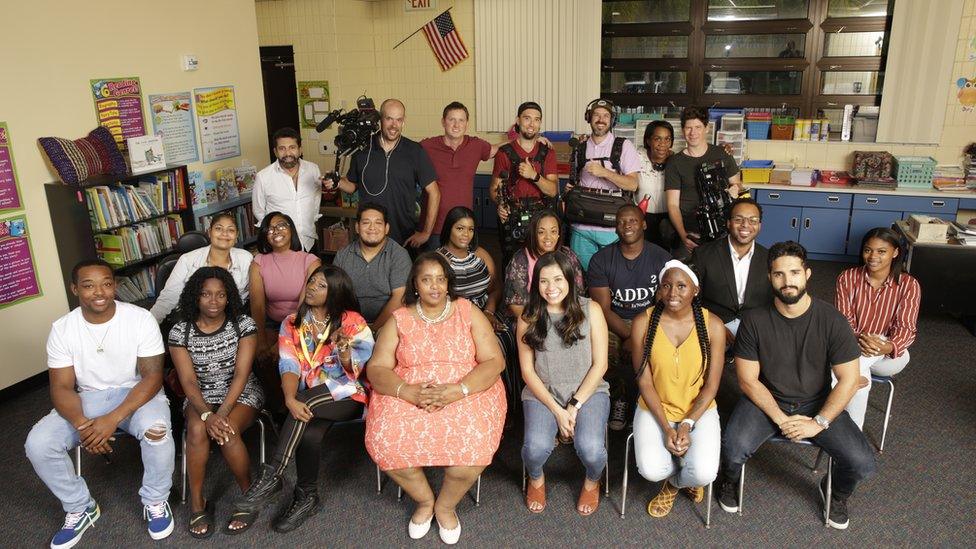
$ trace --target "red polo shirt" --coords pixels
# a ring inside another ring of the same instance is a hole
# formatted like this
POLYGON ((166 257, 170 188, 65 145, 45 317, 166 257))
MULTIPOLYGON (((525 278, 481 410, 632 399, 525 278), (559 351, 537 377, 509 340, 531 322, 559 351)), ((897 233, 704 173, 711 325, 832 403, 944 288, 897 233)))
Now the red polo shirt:
MULTIPOLYGON (((511 143, 517 155, 523 159, 529 158, 535 170, 543 177, 557 174, 556 158, 553 149, 550 147, 541 166, 534 159, 541 145, 538 140, 531 151, 525 151, 516 140, 511 143)), ((516 182, 513 192, 513 198, 540 198, 544 196, 539 187, 530 180, 519 177, 516 182)), ((496 155, 494 160, 493 177, 500 177, 502 172, 512 173, 511 161, 501 149, 496 155)), ((507 179, 503 179, 502 184, 507 184, 507 179)), ((517 166, 513 169, 518 170, 517 166)))
POLYGON ((430 137, 421 141, 421 145, 426 151, 434 167, 437 177, 437 183, 441 194, 438 214, 433 229, 433 234, 440 234, 447 212, 455 206, 473 207, 473 178, 480 162, 489 159, 491 152, 491 145, 482 139, 465 135, 460 146, 456 151, 446 144, 443 136, 430 137))

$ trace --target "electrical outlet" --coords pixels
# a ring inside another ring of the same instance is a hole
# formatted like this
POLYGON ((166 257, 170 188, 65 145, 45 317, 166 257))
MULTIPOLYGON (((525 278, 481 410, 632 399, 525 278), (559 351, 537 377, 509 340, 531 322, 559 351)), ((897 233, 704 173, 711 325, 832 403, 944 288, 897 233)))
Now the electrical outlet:
POLYGON ((318 148, 319 154, 324 156, 329 154, 328 151, 328 146, 327 142, 323 141, 319 141, 318 144, 318 148))

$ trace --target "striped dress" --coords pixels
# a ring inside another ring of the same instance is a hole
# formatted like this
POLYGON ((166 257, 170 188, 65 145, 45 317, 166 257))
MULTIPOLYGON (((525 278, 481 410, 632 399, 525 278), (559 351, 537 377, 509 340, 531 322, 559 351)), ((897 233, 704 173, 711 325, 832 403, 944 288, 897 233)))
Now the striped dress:
POLYGON ((482 310, 488 302, 488 291, 490 284, 490 274, 486 264, 482 258, 471 252, 464 258, 459 258, 453 254, 445 247, 441 247, 438 251, 448 260, 455 275, 455 288, 458 296, 466 298, 482 310))

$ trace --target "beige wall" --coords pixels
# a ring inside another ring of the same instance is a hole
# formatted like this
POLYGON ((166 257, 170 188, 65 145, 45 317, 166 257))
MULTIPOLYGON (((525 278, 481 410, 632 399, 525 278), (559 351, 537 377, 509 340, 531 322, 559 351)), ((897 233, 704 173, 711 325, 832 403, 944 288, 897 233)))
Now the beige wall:
POLYGON ((95 77, 140 76, 144 95, 185 90, 214 85, 235 85, 243 156, 235 159, 189 167, 210 172, 223 165, 239 165, 243 157, 260 166, 267 158, 267 135, 253 0, 173 0, 163 3, 112 1, 90 3, 37 0, 30 2, 3 2, 4 29, 0 36, 0 67, 3 71, 0 99, 0 119, 8 123, 13 141, 15 160, 44 296, 0 311, 0 389, 46 369, 45 341, 52 321, 68 311, 43 185, 56 179, 56 173, 47 166, 36 140, 42 136, 81 137, 97 125, 88 80, 95 77), (201 68, 194 72, 181 72, 181 55, 197 54, 201 68))

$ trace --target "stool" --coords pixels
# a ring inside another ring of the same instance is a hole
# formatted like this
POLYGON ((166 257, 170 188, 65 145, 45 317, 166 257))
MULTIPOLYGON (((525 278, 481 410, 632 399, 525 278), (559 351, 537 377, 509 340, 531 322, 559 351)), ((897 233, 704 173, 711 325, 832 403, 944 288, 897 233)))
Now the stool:
MULTIPOLYGON (((632 431, 626 439, 623 469, 623 475, 621 499, 621 518, 625 517, 627 495, 630 451, 632 439, 635 437, 632 431)), ((710 523, 713 489, 713 483, 709 483, 706 495, 707 502, 706 509, 705 528, 710 530, 710 523)))
MULTIPOLYGON (((609 449, 608 428, 605 428, 605 445, 608 455, 607 464, 605 467, 605 481, 604 492, 605 498, 609 496, 610 473, 609 468, 609 449)), ((526 492, 527 484, 527 472, 525 468, 524 461, 522 467, 522 489, 523 493, 526 492)))
POLYGON ((888 376, 881 376, 871 375, 871 382, 887 384, 889 387, 889 392, 885 412, 882 435, 878 451, 879 454, 883 452, 890 416, 892 406, 895 387, 892 377, 888 376))
MULTIPOLYGON (((832 491, 832 458, 828 453, 827 470, 827 484, 824 507, 824 526, 829 527, 828 521, 830 510, 832 491)), ((739 500, 738 513, 741 517, 743 513, 745 466, 743 462, 740 474, 738 497, 739 500)), ((792 443, 810 446, 815 446, 810 440, 803 440, 796 442, 780 435, 775 435, 767 441, 777 443, 792 443)), ((814 466, 812 470, 816 474, 823 452, 821 448, 814 466)))

